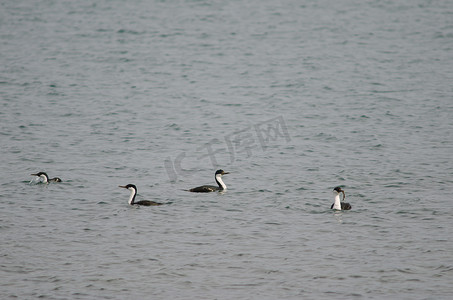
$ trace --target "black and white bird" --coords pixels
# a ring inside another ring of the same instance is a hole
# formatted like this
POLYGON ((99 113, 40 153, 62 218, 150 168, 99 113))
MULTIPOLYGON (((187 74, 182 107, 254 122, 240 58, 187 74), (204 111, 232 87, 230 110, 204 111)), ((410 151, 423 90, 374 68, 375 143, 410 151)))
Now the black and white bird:
POLYGON ((229 174, 229 172, 226 172, 220 169, 216 171, 215 176, 215 180, 218 185, 219 186, 205 185, 193 188, 188 191, 192 192, 203 193, 219 191, 225 191, 227 188, 221 177, 226 174, 229 174))
POLYGON ((141 200, 136 202, 135 199, 135 198, 137 194, 137 187, 133 184, 129 184, 125 186, 119 186, 119 187, 127 189, 131 191, 131 193, 128 201, 129 205, 135 205, 150 206, 154 206, 161 205, 164 203, 160 203, 148 200, 141 200))
POLYGON ((31 174, 32 176, 36 176, 39 177, 42 183, 57 182, 62 182, 62 180, 61 179, 57 177, 49 179, 48 175, 44 172, 39 172, 35 174, 31 174))
POLYGON ((341 189, 341 187, 335 187, 333 190, 335 197, 334 203, 332 204, 331 209, 340 210, 350 210, 352 207, 349 203, 341 202, 340 197, 340 193, 344 194, 343 195, 343 202, 345 198, 345 194, 344 190, 341 189))

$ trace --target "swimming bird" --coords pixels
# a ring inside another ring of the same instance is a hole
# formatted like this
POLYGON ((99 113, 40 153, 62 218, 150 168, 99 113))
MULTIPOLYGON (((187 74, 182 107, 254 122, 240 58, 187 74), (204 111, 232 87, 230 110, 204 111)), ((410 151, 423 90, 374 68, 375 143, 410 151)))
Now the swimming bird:
POLYGON ((41 177, 40 178, 42 183, 48 183, 53 181, 54 182, 62 182, 62 180, 61 179, 57 177, 49 179, 48 175, 44 172, 39 172, 35 174, 30 174, 33 176, 41 177))
POLYGON ((345 194, 344 190, 341 189, 341 187, 335 187, 333 190, 334 196, 335 194, 335 202, 332 204, 331 209, 340 210, 349 210, 353 207, 348 203, 342 202, 340 200, 340 193, 343 193, 343 202, 345 198, 345 194))
POLYGON ((132 205, 153 206, 162 205, 162 203, 160 203, 148 200, 143 200, 135 202, 135 198, 137 193, 137 187, 133 184, 129 184, 125 186, 119 186, 119 187, 127 189, 131 191, 131 193, 128 202, 131 206, 132 205))
POLYGON ((216 171, 215 176, 215 180, 218 185, 219 186, 216 186, 206 185, 193 188, 188 191, 192 192, 195 192, 202 193, 218 191, 223 191, 227 189, 227 188, 221 177, 226 174, 229 174, 229 172, 226 172, 220 169, 216 171))

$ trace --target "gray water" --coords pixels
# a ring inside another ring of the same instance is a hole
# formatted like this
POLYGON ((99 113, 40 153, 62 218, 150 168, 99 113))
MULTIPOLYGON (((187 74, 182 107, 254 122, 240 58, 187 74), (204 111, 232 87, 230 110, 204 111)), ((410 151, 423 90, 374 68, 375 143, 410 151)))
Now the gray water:
POLYGON ((0 298, 49 299, 448 299, 453 291, 453 198, 453 1, 195 1, 14 1, 0 3, 1 182, 0 195, 0 298), (214 184, 214 171, 220 168, 231 173, 223 177, 228 189, 225 193, 195 194, 184 190, 203 184, 214 184), (117 187, 130 183, 138 185, 138 198, 167 203, 158 207, 132 207, 127 204, 129 192, 117 187), (334 186, 342 186, 352 210, 338 213, 330 210, 334 186), (41 171, 63 178, 63 183, 39 184, 30 174, 41 171))

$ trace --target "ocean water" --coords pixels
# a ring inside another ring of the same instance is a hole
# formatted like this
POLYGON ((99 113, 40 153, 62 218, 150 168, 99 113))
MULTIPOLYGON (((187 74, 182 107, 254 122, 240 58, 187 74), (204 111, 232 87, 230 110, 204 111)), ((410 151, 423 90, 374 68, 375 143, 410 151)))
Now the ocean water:
POLYGON ((450 299, 453 288, 453 49, 453 1, 289 1, 137 1, 22 1, 3 1, 0 5, 0 133, 2 178, 0 182, 0 299, 450 299), (223 177, 229 189, 224 193, 196 194, 185 190, 203 184, 214 184, 214 171, 221 168, 231 173, 223 177), (117 187, 130 183, 138 185, 138 198, 166 203, 157 207, 132 207, 127 204, 129 192, 117 187), (334 186, 342 186, 352 210, 339 212, 331 211, 334 186), (63 183, 39 184, 30 174, 40 171, 63 178, 63 183))

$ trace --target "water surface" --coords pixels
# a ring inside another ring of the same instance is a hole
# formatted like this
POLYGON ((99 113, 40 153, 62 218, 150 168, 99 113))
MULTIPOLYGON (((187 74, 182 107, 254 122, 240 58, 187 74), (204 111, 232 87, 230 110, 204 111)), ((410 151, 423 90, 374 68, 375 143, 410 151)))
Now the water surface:
POLYGON ((86 299, 346 299, 448 299, 452 291, 453 267, 452 241, 453 115, 452 88, 453 4, 440 1, 282 1, 127 1, 68 2, 36 1, 8 1, 0 5, 1 166, 3 173, 0 192, 1 298, 86 299), (214 184, 214 171, 219 168, 231 172, 223 178, 228 187, 227 193, 193 194, 184 190, 203 184, 214 184), (168 203, 158 207, 130 207, 127 203, 128 192, 116 186, 131 183, 138 185, 139 198, 168 203), (346 212, 331 212, 333 186, 342 186, 353 209, 346 212), (32 183, 30 174, 40 171, 63 178, 64 183, 47 185, 32 183))

